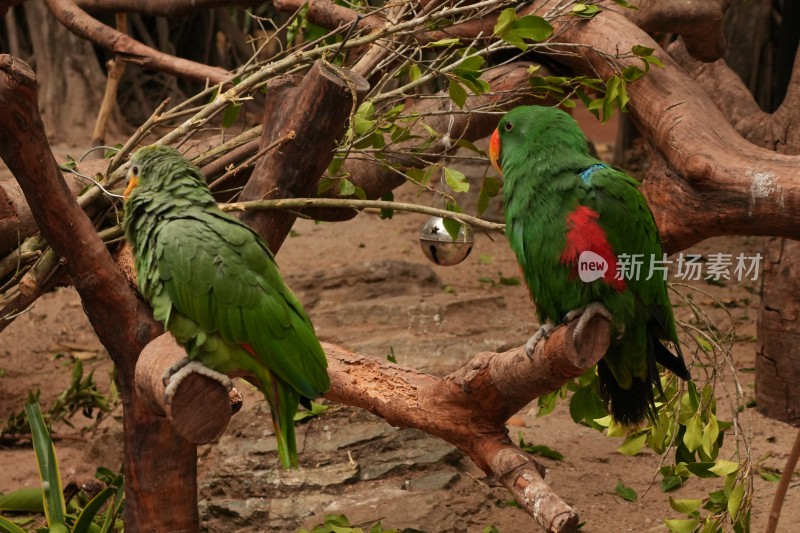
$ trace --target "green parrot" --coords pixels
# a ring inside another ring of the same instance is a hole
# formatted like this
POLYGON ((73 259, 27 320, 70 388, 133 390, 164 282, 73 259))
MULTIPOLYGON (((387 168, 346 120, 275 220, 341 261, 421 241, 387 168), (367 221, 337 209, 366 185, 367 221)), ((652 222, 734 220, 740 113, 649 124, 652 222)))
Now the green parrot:
POLYGON ((597 366, 600 394, 614 421, 629 426, 638 425, 647 418, 654 420, 657 415, 653 387, 660 389, 658 362, 684 380, 692 379, 682 356, 663 271, 650 272, 650 261, 663 268, 665 258, 654 218, 634 179, 592 157, 585 136, 571 116, 555 107, 523 106, 512 110, 502 117, 490 141, 490 159, 496 170, 502 175, 507 237, 520 265, 543 328, 526 345, 529 356, 537 341, 559 323, 570 320, 585 310, 599 311, 603 305, 610 314, 615 331, 608 350, 597 366), (644 266, 637 275, 623 275, 619 268, 625 259, 631 267, 637 259, 644 266), (672 353, 663 343, 671 343, 678 355, 672 353))
POLYGON ((285 468, 298 465, 293 417, 302 398, 314 398, 329 390, 326 358, 309 319, 299 301, 282 280, 272 254, 263 240, 249 227, 219 209, 199 169, 173 148, 153 145, 139 149, 131 159, 123 223, 126 237, 134 253, 139 290, 152 306, 154 315, 187 351, 189 360, 226 375, 242 369, 251 373, 260 381, 260 388, 269 404, 281 462, 285 468))

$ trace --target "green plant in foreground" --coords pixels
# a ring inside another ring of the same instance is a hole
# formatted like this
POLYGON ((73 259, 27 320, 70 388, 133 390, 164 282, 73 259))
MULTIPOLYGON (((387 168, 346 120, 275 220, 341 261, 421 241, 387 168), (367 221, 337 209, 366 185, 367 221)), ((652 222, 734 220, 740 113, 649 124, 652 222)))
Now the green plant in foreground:
MULTIPOLYGON (((106 487, 87 501, 79 494, 66 502, 55 449, 38 403, 25 404, 25 412, 30 423, 33 445, 41 481, 41 489, 24 489, 0 496, 0 512, 44 513, 48 531, 54 533, 105 533, 121 530, 121 522, 118 518, 122 508, 124 493, 123 479, 121 474, 116 474, 107 469, 99 468, 96 475, 106 487)), ((0 514, 0 533, 28 533, 19 524, 26 525, 31 519, 13 520, 0 514)))

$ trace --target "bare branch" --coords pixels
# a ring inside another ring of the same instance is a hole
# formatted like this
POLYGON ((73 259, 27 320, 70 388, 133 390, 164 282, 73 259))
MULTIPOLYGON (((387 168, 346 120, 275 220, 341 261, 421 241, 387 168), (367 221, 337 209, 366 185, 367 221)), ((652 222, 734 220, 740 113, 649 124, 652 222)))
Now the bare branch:
POLYGON ((129 36, 101 23, 84 12, 72 0, 45 0, 49 8, 64 26, 77 35, 115 52, 124 61, 136 63, 148 68, 203 83, 207 81, 218 83, 230 79, 231 75, 228 71, 217 67, 213 67, 169 55, 142 44, 129 36))

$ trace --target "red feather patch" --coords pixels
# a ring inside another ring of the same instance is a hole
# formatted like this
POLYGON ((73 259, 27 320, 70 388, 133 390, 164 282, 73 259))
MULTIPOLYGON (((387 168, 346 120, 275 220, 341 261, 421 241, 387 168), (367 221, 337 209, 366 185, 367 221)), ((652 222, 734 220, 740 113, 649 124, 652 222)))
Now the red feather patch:
POLYGON ((602 278, 609 286, 618 291, 624 291, 626 286, 624 279, 617 279, 617 260, 612 247, 603 228, 598 224, 599 214, 595 211, 585 206, 579 206, 567 216, 567 231, 566 246, 560 257, 561 262, 573 266, 573 271, 577 277, 578 271, 578 261, 581 254, 588 251, 598 255, 607 263, 608 267, 602 278))

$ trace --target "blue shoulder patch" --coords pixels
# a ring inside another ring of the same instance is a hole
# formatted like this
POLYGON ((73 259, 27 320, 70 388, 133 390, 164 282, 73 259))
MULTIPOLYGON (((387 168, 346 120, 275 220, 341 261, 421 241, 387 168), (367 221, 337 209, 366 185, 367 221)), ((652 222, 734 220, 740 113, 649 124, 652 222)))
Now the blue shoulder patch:
POLYGON ((579 177, 584 183, 588 184, 591 178, 591 176, 595 171, 600 169, 607 168, 607 164, 599 163, 591 166, 582 171, 579 177))

